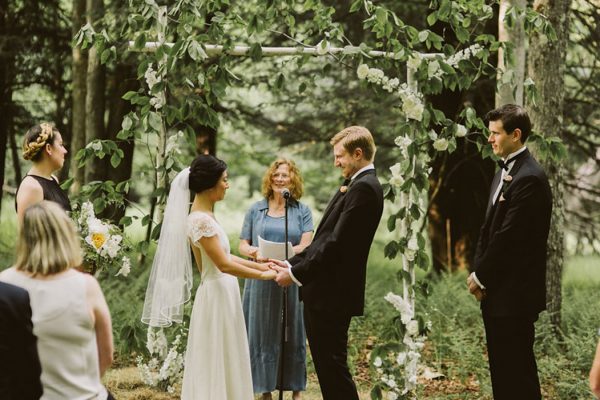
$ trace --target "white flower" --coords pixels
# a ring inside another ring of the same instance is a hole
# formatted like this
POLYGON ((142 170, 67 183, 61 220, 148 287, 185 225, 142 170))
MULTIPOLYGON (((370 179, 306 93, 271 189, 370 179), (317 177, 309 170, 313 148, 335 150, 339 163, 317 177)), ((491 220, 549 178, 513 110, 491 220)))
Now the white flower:
POLYGON ((88 228, 88 235, 85 239, 86 242, 95 249, 98 254, 100 254, 102 248, 105 244, 109 238, 108 231, 109 231, 109 227, 98 219, 94 217, 90 217, 87 222, 88 228))
POLYGON ((438 137, 437 133, 436 133, 433 129, 428 132, 429 139, 430 138, 432 140, 436 140, 438 137))
POLYGON ((91 218, 95 218, 94 209, 94 208, 91 202, 87 201, 81 205, 81 211, 77 221, 80 226, 81 226, 87 221, 91 218))
POLYGON ((160 80, 157 76, 157 72, 153 70, 152 65, 153 64, 149 64, 147 69, 144 75, 146 82, 149 88, 150 91, 152 88, 156 83, 160 82, 160 80))
POLYGON ((389 387, 393 389, 397 387, 397 384, 393 376, 391 374, 388 378, 387 382, 386 382, 389 387))
POLYGON ((404 179, 401 174, 401 163, 396 163, 396 164, 389 168, 392 173, 392 178, 388 181, 391 185, 399 187, 403 185, 404 183, 404 179))
POLYGON ((375 68, 369 68, 369 70, 368 74, 366 78, 369 82, 373 83, 380 84, 385 76, 383 71, 379 69, 375 68))
POLYGON ((382 359, 380 357, 376 357, 373 363, 374 366, 376 367, 380 367, 382 364, 382 359))
POLYGON ((385 296, 385 300, 389 302, 399 311, 401 315, 401 319, 403 324, 407 324, 413 317, 415 315, 409 302, 403 299, 402 297, 391 292, 390 292, 385 296))
POLYGON ((404 365, 406 360, 406 352, 399 352, 397 356, 396 361, 398 365, 404 365))
POLYGON ((121 267, 115 276, 119 276, 120 275, 124 277, 127 277, 131 270, 131 265, 130 261, 128 257, 123 257, 122 261, 123 263, 121 267))
POLYGON ((369 67, 365 64, 361 64, 357 69, 357 75, 360 80, 366 79, 369 73, 369 67))
POLYGON ((399 86, 399 80, 398 78, 395 78, 391 79, 386 79, 383 85, 383 89, 391 93, 399 86))
POLYGON ((448 140, 444 138, 440 138, 436 140, 435 140, 433 144, 434 149, 438 151, 446 151, 448 147, 448 140))
POLYGON ((387 393, 387 399, 390 400, 397 400, 398 398, 398 394, 395 392, 391 391, 387 393))
POLYGON ((331 47, 330 43, 326 40, 321 40, 316 46, 316 53, 319 55, 324 55, 328 53, 331 47))
POLYGON ((424 105, 418 97, 413 94, 404 96, 403 100, 402 109, 403 113, 405 114, 407 118, 412 119, 419 121, 423 120, 422 119, 422 115, 424 110, 424 105))
POLYGON ((408 60, 407 64, 409 68, 413 70, 417 70, 419 67, 422 61, 422 58, 420 54, 418 53, 414 53, 408 60))
POLYGON ((458 137, 464 137, 466 136, 468 132, 466 127, 465 126, 461 124, 457 124, 456 127, 456 132, 455 136, 458 137))
POLYGON ((111 258, 115 258, 120 250, 120 244, 122 240, 122 236, 118 235, 111 235, 102 247, 100 253, 101 256, 105 257, 107 256, 111 258))
POLYGON ((158 110, 163 107, 166 103, 166 98, 164 92, 160 92, 150 99, 150 103, 154 108, 158 110))
POLYGON ((411 320, 406 326, 407 333, 411 336, 415 336, 418 334, 419 330, 419 328, 418 321, 414 320, 411 320))

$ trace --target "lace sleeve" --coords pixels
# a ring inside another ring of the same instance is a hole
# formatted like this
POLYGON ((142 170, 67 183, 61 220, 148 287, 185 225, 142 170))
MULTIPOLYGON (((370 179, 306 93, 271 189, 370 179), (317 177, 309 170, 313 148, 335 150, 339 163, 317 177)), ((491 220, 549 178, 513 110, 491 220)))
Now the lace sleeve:
POLYGON ((187 228, 188 236, 194 244, 203 237, 211 237, 218 233, 216 227, 214 220, 208 215, 203 213, 198 212, 192 214, 188 217, 187 224, 187 228))

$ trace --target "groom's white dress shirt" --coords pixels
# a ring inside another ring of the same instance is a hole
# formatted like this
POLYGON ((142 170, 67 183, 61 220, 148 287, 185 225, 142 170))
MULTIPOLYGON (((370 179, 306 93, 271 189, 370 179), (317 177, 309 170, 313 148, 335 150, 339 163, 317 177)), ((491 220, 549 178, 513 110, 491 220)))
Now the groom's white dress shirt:
MULTIPOLYGON (((370 163, 370 164, 360 169, 355 173, 351 176, 350 182, 352 182, 357 176, 363 172, 368 170, 375 169, 373 163, 370 163)), ((302 286, 302 283, 297 279, 295 277, 292 272, 292 267, 290 263, 286 260, 284 260, 288 267, 288 271, 291 278, 294 283, 300 287, 302 286)))

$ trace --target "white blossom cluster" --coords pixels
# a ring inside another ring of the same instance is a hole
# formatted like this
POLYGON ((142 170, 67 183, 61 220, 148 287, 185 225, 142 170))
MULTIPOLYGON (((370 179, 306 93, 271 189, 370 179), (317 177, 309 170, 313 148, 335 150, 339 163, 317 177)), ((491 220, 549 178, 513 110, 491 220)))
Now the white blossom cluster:
POLYGON ((175 155, 176 154, 181 154, 181 152, 179 148, 179 141, 184 137, 184 133, 182 131, 178 131, 176 134, 169 136, 166 143, 165 156, 166 157, 171 157, 175 155))
POLYGON ((157 83, 161 82, 162 79, 154 69, 152 63, 150 63, 147 68, 144 75, 147 84, 149 89, 148 91, 153 96, 150 100, 150 104, 157 110, 163 107, 166 103, 166 98, 163 90, 156 94, 152 94, 152 89, 157 83))
POLYGON ((446 63, 454 68, 456 68, 461 60, 467 60, 476 55, 484 49, 480 44, 474 44, 464 49, 459 51, 446 59, 446 63))
POLYGON ((421 356, 420 351, 423 349, 425 337, 419 335, 419 327, 418 322, 414 318, 414 311, 410 304, 407 300, 400 296, 390 292, 385 297, 400 313, 401 319, 406 328, 406 333, 403 339, 404 350, 397 353, 393 352, 389 352, 385 358, 377 357, 373 360, 373 365, 378 375, 379 380, 385 385, 386 399, 396 399, 409 393, 414 393, 416 388, 418 373, 418 367, 421 356), (397 376, 404 376, 404 384, 402 385, 395 381, 397 376))
POLYGON ((129 258, 124 256, 122 259, 122 265, 121 267, 115 276, 119 276, 120 275, 124 277, 127 277, 131 271, 131 263, 129 258))
POLYGON ((150 327, 148 330, 146 346, 149 352, 151 357, 148 362, 144 362, 142 355, 137 358, 137 366, 141 376, 142 381, 147 385, 154 387, 159 387, 171 394, 175 392, 174 385, 183 377, 184 361, 184 351, 182 350, 183 336, 180 334, 177 335, 169 348, 168 340, 162 329, 156 330, 150 327))
POLYGON ((385 75, 383 71, 377 68, 370 68, 365 64, 360 64, 357 70, 357 75, 360 80, 366 80, 371 83, 377 84, 390 93, 397 91, 401 98, 402 102, 402 110, 408 119, 413 119, 418 121, 422 121, 422 116, 424 109, 424 105, 420 93, 411 90, 406 83, 400 84, 399 78, 393 78, 391 79, 385 75))

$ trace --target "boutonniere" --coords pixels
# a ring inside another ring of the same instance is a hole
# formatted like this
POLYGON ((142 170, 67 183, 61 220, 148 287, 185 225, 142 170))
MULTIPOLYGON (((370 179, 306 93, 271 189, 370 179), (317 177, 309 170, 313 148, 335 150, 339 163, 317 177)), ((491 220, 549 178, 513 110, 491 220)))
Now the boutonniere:
POLYGON ((513 180, 513 177, 512 176, 507 174, 503 179, 504 182, 509 183, 513 180))
POLYGON ((340 190, 341 193, 343 193, 347 192, 348 188, 348 186, 346 185, 342 186, 341 186, 339 190, 340 190))
POLYGON ((499 202, 507 201, 506 200, 506 199, 503 194, 504 193, 501 193, 499 198, 499 202))

